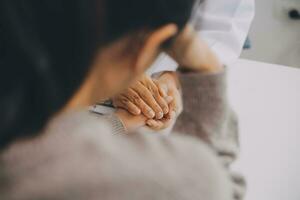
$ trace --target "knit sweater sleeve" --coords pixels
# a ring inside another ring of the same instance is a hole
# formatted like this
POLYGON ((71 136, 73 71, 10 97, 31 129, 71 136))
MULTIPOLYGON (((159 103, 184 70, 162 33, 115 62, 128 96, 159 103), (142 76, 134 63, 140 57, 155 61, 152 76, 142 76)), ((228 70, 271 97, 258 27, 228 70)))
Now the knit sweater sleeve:
POLYGON ((233 181, 235 191, 234 195, 234 199, 242 199, 245 192, 245 183, 243 177, 230 171, 230 166, 236 159, 239 152, 238 127, 237 117, 229 105, 227 97, 226 70, 216 74, 199 74, 195 73, 185 74, 179 74, 179 78, 181 82, 183 95, 184 109, 182 113, 179 117, 174 129, 176 132, 193 135, 193 136, 198 137, 207 142, 217 154, 226 168, 228 169, 233 181))
POLYGON ((105 121, 110 125, 112 132, 112 134, 125 134, 127 131, 123 123, 119 117, 118 117, 114 114, 101 115, 96 113, 91 112, 91 116, 92 115, 95 117, 105 121))
POLYGON ((71 200, 90 200, 99 199, 112 200, 116 199, 129 200, 148 200, 153 199, 176 200, 192 200, 196 199, 219 200, 230 200, 231 190, 228 176, 211 149, 202 141, 191 136, 174 134, 170 137, 157 137, 157 135, 144 133, 138 134, 115 134, 113 123, 116 118, 106 120, 106 116, 98 118, 85 111, 65 113, 57 117, 50 122, 41 137, 32 138, 27 140, 17 142, 0 154, 0 199, 11 200, 38 200, 42 199, 71 200))

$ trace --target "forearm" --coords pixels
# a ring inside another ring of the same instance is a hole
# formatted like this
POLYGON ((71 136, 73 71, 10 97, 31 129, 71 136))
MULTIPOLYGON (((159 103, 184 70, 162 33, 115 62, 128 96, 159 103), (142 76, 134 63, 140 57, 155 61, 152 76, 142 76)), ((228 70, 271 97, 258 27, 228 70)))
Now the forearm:
POLYGON ((220 160, 229 171, 231 175, 233 184, 235 189, 234 192, 235 199, 242 199, 245 192, 245 182, 243 177, 231 172, 230 170, 230 166, 235 160, 239 152, 238 129, 237 119, 234 113, 230 107, 227 99, 226 74, 226 70, 215 74, 199 74, 195 73, 191 74, 179 74, 179 78, 182 85, 183 98, 184 102, 184 110, 178 119, 174 129, 177 132, 192 135, 201 139, 210 145, 219 157, 220 160))
POLYGON ((227 106, 226 94, 225 77, 225 72, 224 71, 214 74, 187 73, 183 74, 179 73, 179 79, 182 85, 183 105, 184 110, 178 120, 176 126, 176 131, 182 132, 194 135, 211 142, 211 136, 217 135, 222 127, 224 121, 226 116, 227 106))
POLYGON ((104 114, 100 114, 90 111, 90 114, 98 118, 99 118, 99 120, 105 121, 110 127, 112 134, 124 134, 128 133, 128 125, 126 124, 130 123, 126 121, 122 114, 118 113, 104 114))
MULTIPOLYGON (((255 13, 255 4, 254 0, 210 0, 200 4, 194 16, 194 20, 193 24, 199 36, 204 40, 217 56, 221 62, 221 63, 226 65, 234 61, 239 58, 243 48, 246 37, 247 38, 255 13)), ((151 74, 166 71, 176 71, 178 65, 169 55, 162 53, 157 61, 156 61, 148 72, 151 74)))
MULTIPOLYGON (((131 114, 125 110, 121 109, 119 109, 115 112, 110 114, 102 114, 90 112, 93 115, 100 119, 98 120, 105 121, 106 123, 110 128, 112 134, 117 135, 127 135, 136 134, 136 133, 143 128, 147 127, 147 121, 148 119, 143 115, 139 115, 135 116, 131 114)), ((158 132, 158 131, 154 132, 152 133, 154 133, 158 132)), ((164 133, 167 131, 163 131, 164 133)), ((162 133, 163 132, 159 132, 160 133, 162 133)), ((150 132, 152 131, 147 131, 150 132)))

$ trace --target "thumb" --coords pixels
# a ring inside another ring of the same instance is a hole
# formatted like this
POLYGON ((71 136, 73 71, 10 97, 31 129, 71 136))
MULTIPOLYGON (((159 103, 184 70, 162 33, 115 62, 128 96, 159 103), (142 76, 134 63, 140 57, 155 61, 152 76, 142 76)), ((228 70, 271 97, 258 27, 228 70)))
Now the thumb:
POLYGON ((168 86, 166 84, 162 84, 161 87, 161 89, 165 95, 164 94, 164 98, 168 104, 172 102, 174 99, 172 96, 168 95, 169 91, 168 86))

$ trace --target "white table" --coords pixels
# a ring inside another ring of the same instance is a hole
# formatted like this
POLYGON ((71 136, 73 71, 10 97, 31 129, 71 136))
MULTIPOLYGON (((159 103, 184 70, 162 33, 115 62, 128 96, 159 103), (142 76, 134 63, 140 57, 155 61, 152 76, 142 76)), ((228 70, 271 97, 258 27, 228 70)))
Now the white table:
POLYGON ((256 62, 244 60, 241 60, 229 67, 229 95, 232 105, 239 116, 240 126, 241 146, 242 150, 240 159, 234 167, 246 175, 248 183, 248 191, 246 200, 300 200, 300 96, 300 69, 296 69, 287 67, 256 62))

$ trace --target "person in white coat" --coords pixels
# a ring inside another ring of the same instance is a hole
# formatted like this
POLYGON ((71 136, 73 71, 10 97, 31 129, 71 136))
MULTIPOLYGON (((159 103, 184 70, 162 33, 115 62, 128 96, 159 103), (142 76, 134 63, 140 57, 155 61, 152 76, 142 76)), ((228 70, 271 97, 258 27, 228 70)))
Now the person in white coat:
MULTIPOLYGON (((255 0, 205 0, 196 5, 193 20, 195 27, 198 32, 200 37, 206 42, 219 58, 224 65, 228 65, 239 58, 246 40, 255 12, 255 0)), ((161 54, 160 56, 150 69, 148 70, 148 74, 151 75, 158 72, 169 71, 175 71, 178 66, 176 62, 166 54, 161 54)))

